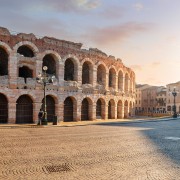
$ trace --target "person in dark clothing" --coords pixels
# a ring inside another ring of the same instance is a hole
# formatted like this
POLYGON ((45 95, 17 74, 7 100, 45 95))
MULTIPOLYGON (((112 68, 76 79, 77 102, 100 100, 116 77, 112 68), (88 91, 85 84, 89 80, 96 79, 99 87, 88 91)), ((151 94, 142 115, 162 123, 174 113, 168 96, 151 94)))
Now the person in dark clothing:
POLYGON ((42 120, 44 116, 44 112, 41 108, 38 114, 38 125, 41 125, 42 124, 42 120))

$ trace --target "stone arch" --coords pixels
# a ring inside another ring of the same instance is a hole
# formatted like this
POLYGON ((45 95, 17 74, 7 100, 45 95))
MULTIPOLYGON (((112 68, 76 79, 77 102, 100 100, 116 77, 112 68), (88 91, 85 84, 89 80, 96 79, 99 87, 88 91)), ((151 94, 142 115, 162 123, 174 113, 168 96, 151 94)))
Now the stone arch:
POLYGON ((0 47, 1 47, 7 52, 8 56, 11 54, 12 50, 9 45, 8 45, 5 43, 0 41, 0 47))
POLYGON ((29 95, 25 94, 20 96, 19 97, 16 102, 16 122, 17 124, 26 123, 33 123, 33 101, 31 97, 29 95))
POLYGON ((107 73, 106 68, 103 64, 99 64, 101 65, 98 65, 97 70, 97 83, 101 85, 106 86, 106 71, 107 73))
MULTIPOLYGON (((55 107, 56 101, 54 96, 50 94, 49 94, 47 95, 46 96, 46 104, 47 118, 48 123, 49 122, 53 122, 56 112, 55 111, 55 107)), ((42 100, 42 104, 41 108, 44 110, 45 105, 44 102, 44 97, 42 100)))
POLYGON ((69 55, 68 55, 63 58, 64 66, 64 80, 67 81, 78 81, 78 73, 80 65, 79 59, 75 56, 69 55), (68 60, 72 62, 71 65, 73 62, 73 65, 74 66, 70 65, 70 73, 69 71, 67 63, 66 65, 67 61, 68 60), (67 78, 68 77, 70 78, 67 78))
POLYGON ((8 123, 8 100, 6 96, 4 94, 0 93, 0 123, 8 123))
POLYGON ((91 99, 88 97, 87 97, 83 99, 81 105, 81 121, 87 120, 91 120, 92 118, 93 107, 93 103, 91 99))
POLYGON ((123 91, 124 87, 123 89, 124 86, 123 81, 123 71, 121 69, 118 73, 118 90, 123 91))
POLYGON ((82 65, 82 84, 93 84, 93 64, 89 61, 84 61, 84 63, 82 65))
POLYGON ((117 117, 118 119, 122 119, 123 117, 123 104, 122 100, 119 100, 117 104, 117 117))
POLYGON ((35 57, 39 51, 36 45, 31 42, 27 41, 22 41, 18 43, 13 47, 13 51, 16 52, 17 52, 20 47, 22 46, 26 47, 25 46, 32 50, 34 54, 35 57))
POLYGON ((9 55, 5 48, 6 47, 0 46, 0 76, 4 76, 9 74, 8 71, 9 57, 9 55))
POLYGON ((128 103, 127 99, 124 103, 124 118, 128 118, 128 110, 129 112, 128 107, 128 103))
POLYGON ((103 98, 99 98, 96 103, 96 119, 105 119, 105 100, 103 98))
POLYGON ((110 101, 109 99, 108 106, 108 119, 115 119, 115 102, 112 98, 110 101))
POLYGON ((77 106, 77 102, 75 98, 71 96, 68 96, 64 101, 64 122, 71 122, 76 120, 77 106))
POLYGON ((116 85, 116 72, 114 68, 110 68, 109 71, 109 87, 111 87, 115 89, 116 85))

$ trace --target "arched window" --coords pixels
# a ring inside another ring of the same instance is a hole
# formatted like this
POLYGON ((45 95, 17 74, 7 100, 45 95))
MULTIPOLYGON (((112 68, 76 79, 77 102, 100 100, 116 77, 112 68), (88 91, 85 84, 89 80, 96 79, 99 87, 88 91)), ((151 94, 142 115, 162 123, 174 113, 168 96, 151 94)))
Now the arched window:
POLYGON ((122 71, 119 71, 118 76, 118 89, 122 91, 123 89, 123 75, 122 71))
POLYGON ((122 108, 122 102, 123 101, 119 100, 117 106, 117 118, 120 119, 123 117, 122 110, 123 106, 122 108))
POLYGON ((115 88, 116 80, 116 73, 114 69, 112 67, 109 71, 109 87, 111 87, 115 88))
POLYGON ((0 76, 8 75, 8 55, 6 51, 2 48, 0 46, 0 76))
POLYGON ((75 79, 75 78, 74 75, 75 77, 74 72, 74 64, 72 60, 71 59, 67 59, 65 62, 64 75, 64 80, 69 81, 74 81, 75 79))
POLYGON ((46 55, 43 59, 43 63, 42 68, 45 66, 49 67, 48 68, 46 72, 48 74, 52 75, 56 75, 56 62, 54 58, 51 54, 46 55))
POLYGON ((17 51, 17 53, 18 53, 23 56, 26 57, 34 57, 34 51, 33 53, 32 48, 31 50, 28 46, 24 45, 22 46, 20 46, 17 51))
POLYGON ((28 78, 32 78, 33 77, 33 73, 32 70, 25 66, 21 67, 19 69, 19 77, 23 77, 25 80, 25 84, 27 79, 28 78))
POLYGON ((90 84, 90 68, 88 63, 86 61, 83 65, 82 70, 82 84, 90 84))
POLYGON ((104 66, 103 65, 99 65, 97 69, 97 83, 101 85, 104 85, 105 87, 106 81, 106 71, 104 66))
POLYGON ((125 92, 128 92, 129 88, 129 77, 127 73, 126 72, 125 79, 125 92))

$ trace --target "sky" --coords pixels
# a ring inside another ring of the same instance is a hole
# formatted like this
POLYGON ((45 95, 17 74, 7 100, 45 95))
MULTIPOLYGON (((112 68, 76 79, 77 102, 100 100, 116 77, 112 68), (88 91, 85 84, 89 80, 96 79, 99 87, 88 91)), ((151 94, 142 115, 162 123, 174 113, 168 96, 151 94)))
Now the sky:
POLYGON ((92 48, 97 48, 109 55, 122 59, 124 65, 133 69, 136 75, 136 84, 146 84, 162 86, 179 81, 180 81, 180 9, 180 0, 95 0, 12 0, 0 0, 0 26, 5 27, 13 33, 19 32, 28 33, 34 33, 35 35, 40 37, 47 36, 79 43, 83 43, 83 48, 87 49, 92 48))

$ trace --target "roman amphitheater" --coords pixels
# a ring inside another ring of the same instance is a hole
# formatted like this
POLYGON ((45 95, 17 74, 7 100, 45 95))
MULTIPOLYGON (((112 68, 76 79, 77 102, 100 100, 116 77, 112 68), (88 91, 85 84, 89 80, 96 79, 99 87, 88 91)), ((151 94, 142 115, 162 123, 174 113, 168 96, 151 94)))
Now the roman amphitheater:
POLYGON ((57 39, 50 37, 45 37, 39 38, 33 34, 17 33, 11 33, 8 29, 1 27, 0 30, 0 123, 35 123, 38 118, 38 113, 44 102, 44 93, 43 86, 37 83, 36 79, 44 66, 48 66, 47 73, 50 76, 55 75, 58 83, 52 84, 46 86, 46 91, 47 113, 48 121, 52 121, 55 116, 61 121, 69 122, 72 121, 80 121, 100 119, 119 119, 126 118, 134 113, 135 93, 135 73, 129 68, 124 65, 121 59, 117 59, 113 56, 108 56, 103 52, 95 48, 83 49, 81 43, 76 43, 57 39))

